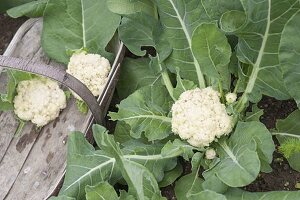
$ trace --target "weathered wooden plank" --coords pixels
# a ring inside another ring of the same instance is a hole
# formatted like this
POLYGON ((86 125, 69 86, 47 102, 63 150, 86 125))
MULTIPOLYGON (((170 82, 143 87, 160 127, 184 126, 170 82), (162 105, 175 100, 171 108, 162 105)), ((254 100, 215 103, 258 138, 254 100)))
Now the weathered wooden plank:
MULTIPOLYGON (((75 100, 71 99, 68 103, 67 108, 63 110, 58 119, 39 130, 29 122, 22 132, 20 137, 13 137, 18 124, 12 112, 0 113, 0 199, 5 199, 40 200, 45 198, 54 191, 64 172, 66 163, 66 141, 69 133, 75 130, 86 131, 91 113, 85 116, 78 112, 75 104, 75 100)), ((64 67, 61 65, 49 60, 44 54, 41 48, 40 42, 40 38, 42 27, 41 19, 25 34, 21 37, 13 40, 18 43, 18 48, 9 48, 9 55, 17 57, 27 58, 48 64, 50 62, 52 66, 64 67)), ((111 87, 107 90, 105 97, 100 97, 103 115, 111 97, 115 83, 111 83, 111 87)), ((7 78, 2 75, 0 77, 0 89, 5 89, 5 82, 7 78)), ((118 69, 115 64, 114 69, 118 69)), ((109 75, 112 77, 113 73, 109 75)))
MULTIPOLYGON (((56 186, 55 183, 59 180, 64 169, 66 157, 66 150, 65 143, 67 136, 71 131, 80 129, 82 121, 87 117, 79 113, 76 108, 74 100, 68 102, 68 107, 61 113, 59 118, 42 129, 38 130, 29 122, 23 130, 20 137, 13 137, 18 124, 14 116, 13 112, 1 113, 0 118, 6 119, 0 121, 0 143, 1 147, 0 178, 0 199, 42 199, 48 195, 48 190, 56 186)), ((39 21, 26 33, 18 43, 18 46, 11 55, 16 57, 27 58, 40 62, 49 63, 49 59, 44 54, 41 48, 40 42, 40 38, 42 27, 41 21, 39 21)), ((51 64, 60 67, 64 67, 52 62, 51 64)))

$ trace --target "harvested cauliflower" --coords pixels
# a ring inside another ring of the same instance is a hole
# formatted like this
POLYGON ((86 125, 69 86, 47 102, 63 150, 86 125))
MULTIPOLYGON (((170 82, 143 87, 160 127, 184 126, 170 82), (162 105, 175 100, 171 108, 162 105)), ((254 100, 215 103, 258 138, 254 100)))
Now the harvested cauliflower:
POLYGON ((198 88, 191 90, 189 90, 181 94, 178 100, 173 104, 172 109, 172 131, 177 134, 183 139, 188 141, 192 146, 200 147, 209 146, 210 143, 223 135, 229 134, 232 130, 232 117, 227 114, 225 105, 221 103, 219 97, 219 93, 210 87, 203 89, 198 88))
POLYGON ((36 78, 20 82, 17 87, 17 94, 14 99, 14 111, 17 116, 22 120, 31 121, 39 127, 41 127, 47 124, 59 116, 60 111, 66 107, 66 97, 64 91, 60 89, 58 84, 51 80, 43 78, 36 78))
MULTIPOLYGON (((108 76, 111 68, 109 61, 105 58, 97 54, 88 54, 84 52, 79 52, 81 53, 76 53, 72 55, 69 62, 67 72, 72 75, 78 79, 84 84, 85 84, 90 91, 91 91, 94 96, 99 96, 102 92, 108 80, 108 76)), ((72 92, 76 99, 82 100, 78 95, 73 92, 72 92)))

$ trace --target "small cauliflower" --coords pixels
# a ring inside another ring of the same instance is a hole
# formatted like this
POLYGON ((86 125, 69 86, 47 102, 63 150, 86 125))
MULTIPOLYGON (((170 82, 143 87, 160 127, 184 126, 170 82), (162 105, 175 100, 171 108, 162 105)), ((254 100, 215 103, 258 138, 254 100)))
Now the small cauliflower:
POLYGON ((210 148, 206 150, 205 154, 205 158, 209 160, 211 160, 215 158, 216 156, 216 151, 212 148, 210 148))
POLYGON ((220 102, 219 93, 210 87, 203 89, 196 88, 196 89, 186 91, 182 93, 177 101, 173 104, 172 109, 172 131, 177 134, 183 139, 188 141, 192 146, 199 147, 209 146, 210 143, 223 135, 229 134, 232 130, 232 117, 227 114, 225 105, 220 102))
MULTIPOLYGON (((111 67, 109 61, 105 58, 97 54, 88 54, 85 52, 81 52, 79 53, 74 53, 70 59, 68 66, 67 72, 75 77, 88 87, 87 88, 91 91, 94 96, 99 96, 102 92, 108 80, 108 76, 111 69, 111 67)), ((73 92, 72 92, 75 97, 79 100, 82 100, 78 95, 73 92)))
POLYGON ((64 91, 60 89, 58 83, 48 79, 42 78, 34 78, 34 79, 22 81, 18 84, 17 89, 17 94, 14 99, 14 111, 17 116, 21 119, 27 121, 31 121, 39 127, 41 127, 47 124, 59 116, 60 111, 66 107, 66 97, 64 91))
POLYGON ((235 93, 228 93, 227 95, 226 93, 225 99, 226 97, 226 102, 229 104, 231 104, 235 102, 236 102, 237 98, 237 94, 235 93))

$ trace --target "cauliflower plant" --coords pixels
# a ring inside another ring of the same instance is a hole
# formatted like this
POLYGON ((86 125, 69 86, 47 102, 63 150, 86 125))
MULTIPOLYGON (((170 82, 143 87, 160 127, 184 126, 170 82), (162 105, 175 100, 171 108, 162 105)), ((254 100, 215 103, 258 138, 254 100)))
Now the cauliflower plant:
MULTIPOLYGON (((78 79, 84 84, 85 84, 90 91, 91 91, 94 96, 99 96, 102 92, 108 80, 108 76, 111 68, 109 61, 105 58, 97 54, 88 54, 85 52, 82 52, 78 53, 74 53, 70 59, 68 66, 67 72, 72 75, 78 79)), ((78 95, 73 92, 72 92, 75 97, 79 100, 82 100, 78 95)))
POLYGON ((14 99, 14 111, 17 116, 22 120, 31 121, 39 127, 41 127, 47 124, 59 116, 59 112, 66 107, 66 97, 64 91, 60 89, 58 83, 48 79, 42 78, 36 78, 20 82, 17 87, 17 94, 14 99))
POLYGON ((172 109, 172 131, 177 134, 183 139, 188 141, 192 146, 200 147, 209 146, 210 143, 223 135, 229 134, 232 130, 232 117, 227 114, 225 105, 220 102, 219 93, 210 87, 203 89, 196 88, 196 89, 186 91, 180 95, 179 99, 173 104, 172 109))

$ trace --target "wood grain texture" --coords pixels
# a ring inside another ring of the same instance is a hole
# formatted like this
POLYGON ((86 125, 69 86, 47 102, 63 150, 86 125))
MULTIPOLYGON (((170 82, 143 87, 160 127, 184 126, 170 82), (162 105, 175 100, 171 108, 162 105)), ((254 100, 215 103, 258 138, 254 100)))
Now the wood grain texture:
MULTIPOLYGON (((78 111, 76 107, 75 100, 71 99, 68 103, 67 108, 62 111, 59 117, 54 121, 41 129, 37 129, 33 124, 27 123, 22 132, 20 137, 15 137, 14 134, 18 126, 18 122, 15 118, 13 112, 0 113, 0 199, 15 200, 41 200, 47 197, 54 190, 61 178, 64 172, 66 164, 66 142, 69 133, 76 130, 82 131, 82 127, 89 116, 85 116, 78 111)), ((48 59, 44 54, 41 48, 41 43, 40 39, 42 28, 42 23, 40 19, 18 42, 17 47, 10 56, 31 59, 35 61, 42 62, 60 67, 64 67, 48 59)), ((0 89, 4 88, 6 79, 5 74, 1 74, 0 79, 0 89)), ((111 97, 107 97, 105 101, 110 100, 111 97)))

